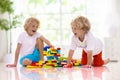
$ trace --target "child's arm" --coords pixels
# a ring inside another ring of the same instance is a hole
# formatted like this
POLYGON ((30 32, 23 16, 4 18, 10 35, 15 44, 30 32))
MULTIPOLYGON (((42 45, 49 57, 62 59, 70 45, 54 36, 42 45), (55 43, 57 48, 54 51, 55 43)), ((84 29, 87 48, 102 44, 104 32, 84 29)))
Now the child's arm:
POLYGON ((64 67, 69 68, 71 68, 73 65, 71 62, 74 51, 75 50, 69 50, 68 58, 67 65, 64 65, 64 67))
POLYGON ((92 65, 92 51, 90 50, 88 51, 87 52, 87 65, 92 65))
POLYGON ((67 64, 71 64, 72 56, 73 56, 74 50, 69 50, 68 59, 67 64))
POLYGON ((48 46, 53 47, 53 46, 50 41, 43 36, 41 36, 40 39, 48 45, 48 46))
POLYGON ((15 54, 15 57, 14 64, 17 65, 19 54, 21 46, 22 45, 18 43, 15 54))
POLYGON ((8 64, 7 67, 16 67, 17 65, 19 54, 21 46, 22 45, 18 43, 17 46, 15 54, 14 64, 8 64))

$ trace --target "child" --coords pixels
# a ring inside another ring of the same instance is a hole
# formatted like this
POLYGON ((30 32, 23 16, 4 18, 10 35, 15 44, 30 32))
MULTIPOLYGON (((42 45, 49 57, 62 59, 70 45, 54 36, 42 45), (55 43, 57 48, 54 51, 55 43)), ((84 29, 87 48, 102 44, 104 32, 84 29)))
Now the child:
POLYGON ((42 60, 43 62, 44 58, 43 51, 44 43, 43 43, 44 41, 47 45, 52 46, 52 45, 49 40, 47 40, 44 36, 37 32, 38 28, 40 23, 39 22, 36 18, 31 17, 27 19, 24 25, 24 28, 25 32, 23 32, 19 35, 18 40, 17 49, 16 47, 15 57, 14 64, 8 64, 7 67, 16 67, 17 65, 19 54, 21 55, 20 64, 24 66, 31 64, 33 62, 39 62, 37 61, 42 60))
POLYGON ((105 60, 102 59, 102 47, 103 47, 102 43, 99 39, 94 36, 93 35, 90 31, 90 23, 88 19, 82 16, 77 17, 75 20, 74 19, 71 23, 72 29, 73 34, 74 34, 72 38, 71 44, 69 52, 67 65, 63 67, 72 67, 72 65, 71 60, 74 52, 77 47, 81 48, 83 49, 82 54, 81 64, 85 67, 91 67, 91 65, 94 66, 101 66, 108 63, 110 61, 109 58, 105 60))

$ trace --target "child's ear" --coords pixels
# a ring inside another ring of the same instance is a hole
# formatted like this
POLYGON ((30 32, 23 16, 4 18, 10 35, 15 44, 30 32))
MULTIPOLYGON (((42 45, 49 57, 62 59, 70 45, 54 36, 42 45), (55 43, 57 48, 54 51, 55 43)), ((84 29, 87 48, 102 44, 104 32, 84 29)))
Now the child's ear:
POLYGON ((82 29, 86 34, 88 31, 85 27, 84 29, 82 29))
POLYGON ((88 33, 88 30, 86 30, 85 33, 88 33))

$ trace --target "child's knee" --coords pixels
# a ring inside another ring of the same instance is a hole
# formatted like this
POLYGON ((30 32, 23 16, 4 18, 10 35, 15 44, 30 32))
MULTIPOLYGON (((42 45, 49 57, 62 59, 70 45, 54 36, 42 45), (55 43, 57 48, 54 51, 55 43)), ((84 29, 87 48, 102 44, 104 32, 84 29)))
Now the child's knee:
POLYGON ((42 42, 44 41, 39 38, 37 38, 36 41, 38 43, 44 43, 42 42))
POLYGON ((43 41, 39 38, 37 38, 36 41, 36 45, 37 49, 39 46, 43 46, 43 41))
POLYGON ((93 66, 103 66, 104 62, 103 60, 98 60, 100 61, 93 61, 93 66))

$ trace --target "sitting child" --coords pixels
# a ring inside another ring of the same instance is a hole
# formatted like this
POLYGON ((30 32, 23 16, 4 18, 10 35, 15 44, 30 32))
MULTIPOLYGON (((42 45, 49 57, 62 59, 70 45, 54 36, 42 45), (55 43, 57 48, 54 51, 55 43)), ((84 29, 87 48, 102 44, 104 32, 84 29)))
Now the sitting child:
POLYGON ((31 17, 27 19, 24 25, 24 28, 25 32, 23 32, 19 35, 18 40, 17 46, 15 54, 15 59, 13 64, 7 64, 7 67, 15 67, 17 66, 19 54, 21 55, 20 62, 21 65, 25 66, 31 64, 33 62, 39 62, 37 61, 42 60, 43 62, 44 58, 43 52, 44 44, 43 45, 44 41, 47 45, 52 46, 52 45, 49 40, 47 40, 44 36, 37 32, 37 31, 39 27, 39 20, 35 19, 37 18, 31 17))

